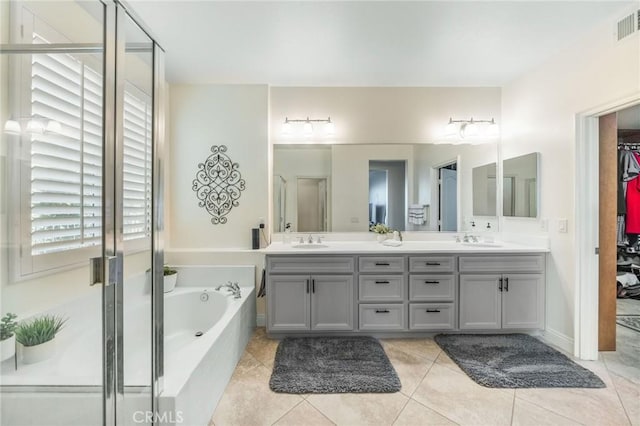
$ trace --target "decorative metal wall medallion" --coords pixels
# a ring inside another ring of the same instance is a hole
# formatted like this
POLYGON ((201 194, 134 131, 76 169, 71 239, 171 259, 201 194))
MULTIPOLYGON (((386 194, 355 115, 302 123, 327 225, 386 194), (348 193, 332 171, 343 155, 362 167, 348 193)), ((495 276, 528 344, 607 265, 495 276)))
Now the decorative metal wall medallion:
POLYGON ((245 180, 241 178, 241 174, 239 170, 239 164, 232 161, 226 153, 227 149, 226 145, 212 145, 211 150, 212 154, 202 163, 198 164, 198 169, 192 188, 196 193, 200 207, 204 207, 211 216, 211 223, 215 225, 227 223, 227 216, 233 208, 238 206, 241 191, 245 190, 245 180))

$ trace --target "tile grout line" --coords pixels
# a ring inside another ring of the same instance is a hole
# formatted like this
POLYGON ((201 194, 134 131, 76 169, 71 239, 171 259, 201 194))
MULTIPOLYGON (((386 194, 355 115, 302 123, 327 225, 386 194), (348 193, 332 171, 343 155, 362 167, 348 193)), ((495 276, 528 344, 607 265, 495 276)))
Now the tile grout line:
POLYGON ((458 425, 460 424, 456 422, 451 419, 447 416, 435 409, 431 407, 429 407, 413 398, 413 396, 431 370, 436 363, 436 359, 440 356, 438 355, 429 368, 423 377, 418 385, 411 394, 410 399, 424 407, 435 412, 443 417, 456 424, 458 425))
MULTIPOLYGON (((586 425, 582 422, 550 409, 539 404, 526 399, 527 398, 517 397, 516 395, 516 398, 521 400, 529 404, 531 404, 543 410, 548 411, 553 414, 563 418, 582 425, 586 425)), ((560 388, 555 388, 558 389, 560 388)))
MULTIPOLYGON (((307 400, 309 399, 304 399, 303 401, 308 403, 312 408, 318 412, 333 425, 337 425, 337 423, 333 421, 328 417, 325 415, 323 411, 322 411, 317 407, 310 401, 307 400)), ((310 394, 309 396, 313 395, 314 394, 310 394)))
POLYGON ((272 426, 276 424, 277 423, 294 409, 306 400, 303 399, 293 406, 279 417, 272 423, 271 424, 272 426))
POLYGON ((516 398, 516 390, 515 388, 513 394, 512 407, 511 414, 510 425, 513 425, 514 419, 515 406, 516 398))
POLYGON ((619 401, 622 407, 626 417, 629 422, 629 425, 633 425, 633 423, 625 405, 624 402, 621 397, 615 382, 614 378, 612 377, 613 373, 609 371, 607 366, 605 362, 605 367, 607 370, 611 379, 612 383, 612 385, 615 391, 619 401))
POLYGON ((391 423, 391 425, 395 424, 398 419, 402 413, 405 409, 408 404, 411 400, 410 396, 409 398, 408 396, 407 399, 405 402, 405 403, 393 420, 391 423))
POLYGON ((435 409, 424 404, 419 401, 415 400, 416 399, 411 398, 411 400, 422 406, 429 410, 433 411, 441 416, 445 418, 451 422, 459 426, 461 424, 453 420, 449 417, 443 414, 435 409))

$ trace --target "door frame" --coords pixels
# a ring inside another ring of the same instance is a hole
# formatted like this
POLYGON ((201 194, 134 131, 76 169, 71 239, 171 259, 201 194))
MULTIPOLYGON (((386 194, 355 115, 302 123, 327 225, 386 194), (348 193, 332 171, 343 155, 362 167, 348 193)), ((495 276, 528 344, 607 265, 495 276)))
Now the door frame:
MULTIPOLYGON (((440 168, 445 167, 452 164, 456 164, 456 170, 458 171, 462 168, 461 156, 459 155, 455 157, 432 165, 430 174, 431 182, 431 218, 437 227, 436 231, 439 231, 441 226, 439 222, 440 220, 440 172, 440 168), (435 193, 438 196, 434 196, 435 193)), ((456 196, 457 210, 456 214, 457 218, 457 231, 462 230, 462 221, 461 212, 459 207, 461 204, 461 182, 459 178, 457 181, 456 196)))
POLYGON ((599 193, 593 189, 599 187, 599 117, 617 111, 640 104, 640 90, 631 95, 597 106, 576 114, 575 119, 576 144, 575 149, 575 203, 574 210, 576 226, 575 239, 575 275, 574 314, 574 355, 584 360, 596 360, 598 356, 598 334, 599 276, 598 256, 595 251, 599 243, 599 193))

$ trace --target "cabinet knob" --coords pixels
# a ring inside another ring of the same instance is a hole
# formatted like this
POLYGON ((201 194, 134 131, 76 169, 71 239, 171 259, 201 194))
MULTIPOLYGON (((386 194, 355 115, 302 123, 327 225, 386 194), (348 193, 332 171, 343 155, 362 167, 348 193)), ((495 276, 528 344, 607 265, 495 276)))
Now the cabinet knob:
POLYGON ((387 309, 377 309, 376 308, 375 313, 389 313, 389 310, 387 309))
POLYGON ((377 280, 376 279, 375 284, 388 284, 391 283, 387 280, 377 280))
POLYGON ((424 283, 427 284, 437 284, 441 283, 439 281, 431 280, 425 280, 424 283))
POLYGON ((442 312, 438 309, 426 309, 426 312, 429 313, 439 313, 442 312))
POLYGON ((375 266, 389 266, 391 265, 387 262, 375 262, 375 266))
POLYGON ((442 264, 439 262, 425 262, 426 266, 439 266, 442 264))

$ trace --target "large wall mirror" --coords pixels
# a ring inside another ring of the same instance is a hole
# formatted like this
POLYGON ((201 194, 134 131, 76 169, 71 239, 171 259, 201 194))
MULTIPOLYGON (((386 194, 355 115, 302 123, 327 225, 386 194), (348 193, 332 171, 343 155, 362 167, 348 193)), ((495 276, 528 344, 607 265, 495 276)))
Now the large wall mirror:
POLYGON ((496 162, 476 167, 472 169, 473 189, 473 212, 474 216, 496 216, 496 198, 497 188, 496 181, 497 171, 496 162))
POLYGON ((503 216, 536 218, 538 214, 539 188, 538 172, 539 164, 539 153, 533 153, 503 160, 503 216))
POLYGON ((474 216, 495 216, 495 172, 486 171, 482 192, 472 185, 477 167, 489 164, 495 165, 497 158, 496 143, 479 145, 463 144, 458 145, 446 144, 274 144, 273 149, 273 232, 283 232, 288 225, 292 232, 366 232, 373 223, 384 223, 394 229, 402 231, 457 231, 465 229, 465 224, 474 216), (476 205, 493 206, 493 211, 487 208, 481 212, 474 212, 476 205), (493 190, 489 189, 489 178, 493 178, 493 190))

